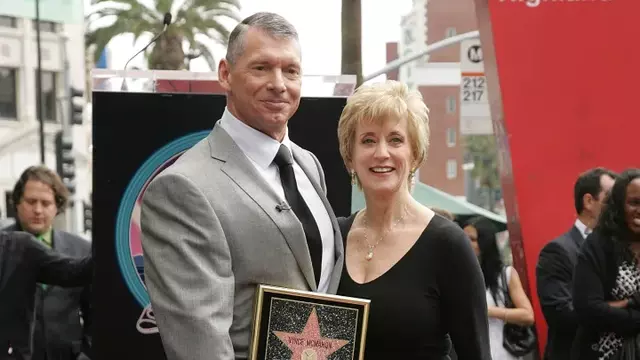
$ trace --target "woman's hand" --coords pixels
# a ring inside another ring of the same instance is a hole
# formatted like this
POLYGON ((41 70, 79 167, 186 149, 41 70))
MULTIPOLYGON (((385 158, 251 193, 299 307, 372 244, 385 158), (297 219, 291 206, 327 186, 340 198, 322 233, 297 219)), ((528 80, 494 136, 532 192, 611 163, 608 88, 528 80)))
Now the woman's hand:
POLYGON ((610 305, 609 306, 616 308, 626 308, 629 304, 629 299, 625 299, 623 300, 612 301, 606 302, 610 305))

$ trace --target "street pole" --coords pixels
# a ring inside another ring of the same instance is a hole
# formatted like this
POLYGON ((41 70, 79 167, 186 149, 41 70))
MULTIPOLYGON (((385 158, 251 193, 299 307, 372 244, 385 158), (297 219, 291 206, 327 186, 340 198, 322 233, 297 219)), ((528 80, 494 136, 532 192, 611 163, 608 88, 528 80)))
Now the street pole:
POLYGON ((40 152, 41 165, 45 165, 45 147, 44 122, 42 104, 42 80, 41 57, 40 15, 40 0, 35 0, 36 12, 36 24, 37 58, 37 77, 36 81, 37 101, 37 114, 39 122, 40 152))
POLYGON ((478 38, 480 35, 478 30, 469 32, 450 37, 427 46, 422 50, 412 53, 402 58, 397 59, 389 63, 383 68, 373 73, 368 75, 364 78, 364 82, 368 81, 380 75, 385 74, 396 69, 405 64, 416 60, 430 53, 438 50, 442 48, 457 44, 465 40, 478 38))
MULTIPOLYGON (((68 37, 65 32, 61 39, 61 59, 64 66, 64 92, 65 92, 63 104, 66 111, 63 111, 63 116, 61 120, 63 138, 67 139, 73 137, 71 125, 71 118, 73 114, 72 104, 71 81, 70 67, 67 50, 68 37)), ((66 212, 62 214, 66 215, 66 231, 75 233, 79 232, 76 219, 77 215, 78 207, 76 203, 76 195, 71 195, 69 201, 69 205, 66 212)))

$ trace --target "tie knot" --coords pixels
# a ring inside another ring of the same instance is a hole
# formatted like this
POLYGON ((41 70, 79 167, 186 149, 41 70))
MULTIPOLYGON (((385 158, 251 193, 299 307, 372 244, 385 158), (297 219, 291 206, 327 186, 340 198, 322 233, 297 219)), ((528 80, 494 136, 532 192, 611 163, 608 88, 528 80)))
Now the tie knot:
POLYGON ((293 161, 292 156, 288 148, 284 145, 280 145, 280 147, 275 157, 274 162, 277 166, 281 167, 291 165, 293 164, 293 161))

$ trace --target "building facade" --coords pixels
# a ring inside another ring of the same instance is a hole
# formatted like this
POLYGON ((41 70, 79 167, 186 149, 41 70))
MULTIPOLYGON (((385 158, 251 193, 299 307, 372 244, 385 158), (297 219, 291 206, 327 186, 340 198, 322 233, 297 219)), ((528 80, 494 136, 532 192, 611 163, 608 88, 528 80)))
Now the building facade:
MULTIPOLYGON (((0 8, 0 195, 0 219, 12 214, 13 208, 10 202, 10 193, 20 174, 29 166, 40 164, 40 147, 37 102, 37 52, 36 29, 38 25, 32 13, 17 3, 30 4, 35 2, 16 2, 15 7, 0 8)), ((68 119, 69 113, 68 86, 84 91, 85 85, 85 68, 84 25, 82 19, 82 1, 58 1, 60 9, 54 11, 50 6, 56 6, 56 1, 42 2, 40 13, 44 16, 40 20, 42 87, 42 112, 45 125, 45 166, 56 170, 54 136, 62 127, 63 119, 68 119)), ((81 202, 89 200, 91 189, 91 129, 89 116, 84 116, 83 125, 72 125, 73 150, 76 166, 76 193, 74 210, 69 212, 68 229, 81 231, 81 202)))
MULTIPOLYGON (((420 90, 430 111, 430 135, 431 143, 428 159, 418 172, 420 181, 456 196, 465 197, 465 181, 468 177, 468 167, 464 166, 465 147, 459 132, 459 113, 460 71, 459 46, 454 45, 435 52, 401 67, 398 72, 397 79, 404 82, 412 88, 420 90)), ((475 18, 474 4, 472 0, 414 0, 411 12, 404 17, 401 26, 401 36, 398 45, 387 44, 387 62, 423 49, 427 45, 452 36, 477 29, 477 22, 475 18), (397 47, 397 52, 391 51, 397 47)))

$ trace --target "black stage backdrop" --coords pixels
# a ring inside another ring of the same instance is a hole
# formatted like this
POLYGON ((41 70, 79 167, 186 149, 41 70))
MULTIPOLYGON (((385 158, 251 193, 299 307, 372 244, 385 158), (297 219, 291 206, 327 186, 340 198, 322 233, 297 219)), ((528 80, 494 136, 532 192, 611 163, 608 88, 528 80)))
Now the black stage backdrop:
MULTIPOLYGON (((149 180, 184 151, 206 136, 223 112, 225 104, 225 96, 206 94, 186 94, 93 92, 93 222, 93 248, 96 266, 93 299, 94 308, 93 341, 94 360, 130 360, 147 359, 160 360, 165 358, 145 288, 140 242, 139 219, 140 197, 149 180)), ((337 123, 345 102, 345 98, 303 98, 299 109, 289 124, 290 138, 299 145, 313 152, 319 159, 325 171, 329 200, 337 216, 349 216, 351 207, 351 184, 339 153, 337 137, 337 123)))

